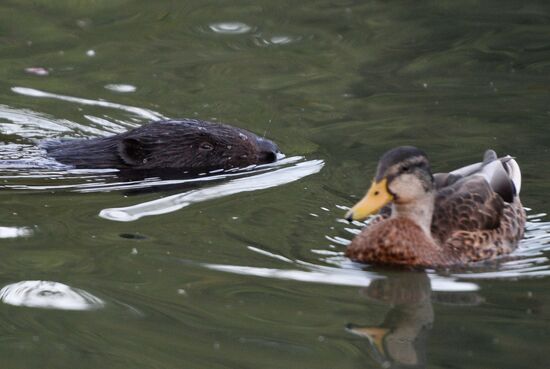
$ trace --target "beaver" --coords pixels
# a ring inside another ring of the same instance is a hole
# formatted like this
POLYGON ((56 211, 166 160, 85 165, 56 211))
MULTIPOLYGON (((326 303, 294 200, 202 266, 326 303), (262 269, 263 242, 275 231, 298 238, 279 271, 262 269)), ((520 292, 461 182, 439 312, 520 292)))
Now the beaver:
POLYGON ((155 121, 123 133, 112 136, 88 139, 49 140, 40 145, 46 150, 48 155, 60 163, 69 165, 75 168, 98 169, 113 168, 123 170, 164 170, 171 169, 196 172, 223 169, 241 168, 256 164, 263 164, 275 162, 281 154, 276 144, 249 131, 224 124, 192 119, 171 120, 155 121))

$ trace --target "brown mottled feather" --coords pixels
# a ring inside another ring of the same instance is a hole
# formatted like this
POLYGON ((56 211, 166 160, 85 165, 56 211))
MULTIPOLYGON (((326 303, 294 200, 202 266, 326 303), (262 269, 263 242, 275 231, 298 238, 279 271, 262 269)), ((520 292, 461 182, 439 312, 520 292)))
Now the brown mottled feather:
POLYGON ((370 263, 419 267, 440 266, 448 266, 484 260, 507 254, 514 250, 518 242, 523 236, 523 228, 525 221, 525 213, 518 198, 511 204, 505 203, 494 194, 489 199, 489 204, 476 211, 474 206, 469 220, 467 210, 462 209, 464 200, 455 203, 444 196, 440 201, 446 200, 446 206, 442 207, 437 205, 432 224, 432 239, 427 238, 418 225, 406 218, 390 218, 380 217, 354 238, 346 250, 346 255, 353 260, 370 263), (497 208, 492 208, 495 203, 497 208), (501 210, 496 210, 500 206, 501 210))
POLYGON ((498 194, 494 193, 487 182, 481 177, 469 177, 459 181, 454 184, 439 191, 436 196, 431 229, 432 235, 436 241, 442 243, 451 236, 452 233, 459 230, 464 231, 491 230, 499 227, 503 212, 504 206, 504 202, 498 194))
POLYGON ((365 262, 371 262, 379 264, 389 264, 407 266, 428 266, 436 264, 441 265, 449 265, 459 260, 449 253, 448 253, 425 235, 417 224, 406 218, 391 218, 376 223, 370 226, 354 238, 351 244, 347 247, 346 255, 354 260, 365 262))
POLYGON ((517 246, 517 244, 523 236, 525 220, 525 213, 520 201, 516 198, 513 203, 503 203, 503 208, 500 218, 500 222, 497 227, 488 229, 484 228, 469 231, 463 230, 458 230, 452 233, 450 237, 445 240, 445 246, 449 248, 455 255, 458 255, 461 263, 472 262, 491 259, 512 252, 517 246))

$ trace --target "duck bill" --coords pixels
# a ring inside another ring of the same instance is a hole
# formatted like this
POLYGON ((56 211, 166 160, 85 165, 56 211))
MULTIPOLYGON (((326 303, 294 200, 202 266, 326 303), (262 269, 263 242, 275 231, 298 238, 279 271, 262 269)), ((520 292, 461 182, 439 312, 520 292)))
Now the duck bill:
POLYGON ((391 331, 387 328, 373 327, 356 327, 349 330, 350 332, 359 336, 367 338, 376 348, 380 354, 384 355, 384 339, 386 335, 391 331))
POLYGON ((362 199, 346 213, 345 218, 349 221, 356 220, 358 221, 363 220, 370 215, 375 213, 385 205, 392 201, 393 197, 389 192, 387 188, 387 179, 385 178, 377 182, 373 182, 364 198, 362 199))

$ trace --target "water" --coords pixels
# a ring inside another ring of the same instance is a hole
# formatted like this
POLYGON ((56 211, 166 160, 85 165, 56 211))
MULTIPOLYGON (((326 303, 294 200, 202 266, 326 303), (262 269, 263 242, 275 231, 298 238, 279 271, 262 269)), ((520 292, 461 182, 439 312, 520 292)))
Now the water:
POLYGON ((545 349, 550 342, 549 249, 550 172, 546 168, 549 153, 550 7, 546 2, 488 1, 418 1, 213 2, 197 1, 38 1, 29 2, 4 1, 0 6, 0 152, 4 164, 0 174, 0 254, 0 319, 2 368, 424 368, 544 368, 550 365, 545 349), (530 216, 525 239, 511 258, 456 271, 419 273, 358 265, 344 258, 342 250, 362 224, 346 224, 342 214, 365 192, 381 152, 400 144, 415 144, 428 152, 435 170, 448 170, 479 160, 486 147, 515 156, 523 171, 522 199, 530 216), (74 171, 48 161, 35 145, 40 139, 92 137, 116 133, 162 117, 191 117, 231 123, 277 141, 287 158, 274 165, 189 179, 123 181, 114 171, 74 171))

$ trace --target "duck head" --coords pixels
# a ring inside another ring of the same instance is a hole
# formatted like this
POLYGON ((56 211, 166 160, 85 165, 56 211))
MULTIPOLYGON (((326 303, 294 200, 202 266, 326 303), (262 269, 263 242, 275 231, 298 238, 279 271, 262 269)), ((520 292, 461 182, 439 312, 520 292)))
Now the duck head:
POLYGON ((410 146, 401 146, 386 152, 379 161, 375 177, 366 195, 346 213, 345 217, 348 221, 357 220, 362 220, 375 213, 392 201, 395 205, 404 207, 424 199, 433 193, 434 185, 434 180, 426 154, 417 148, 410 146))

